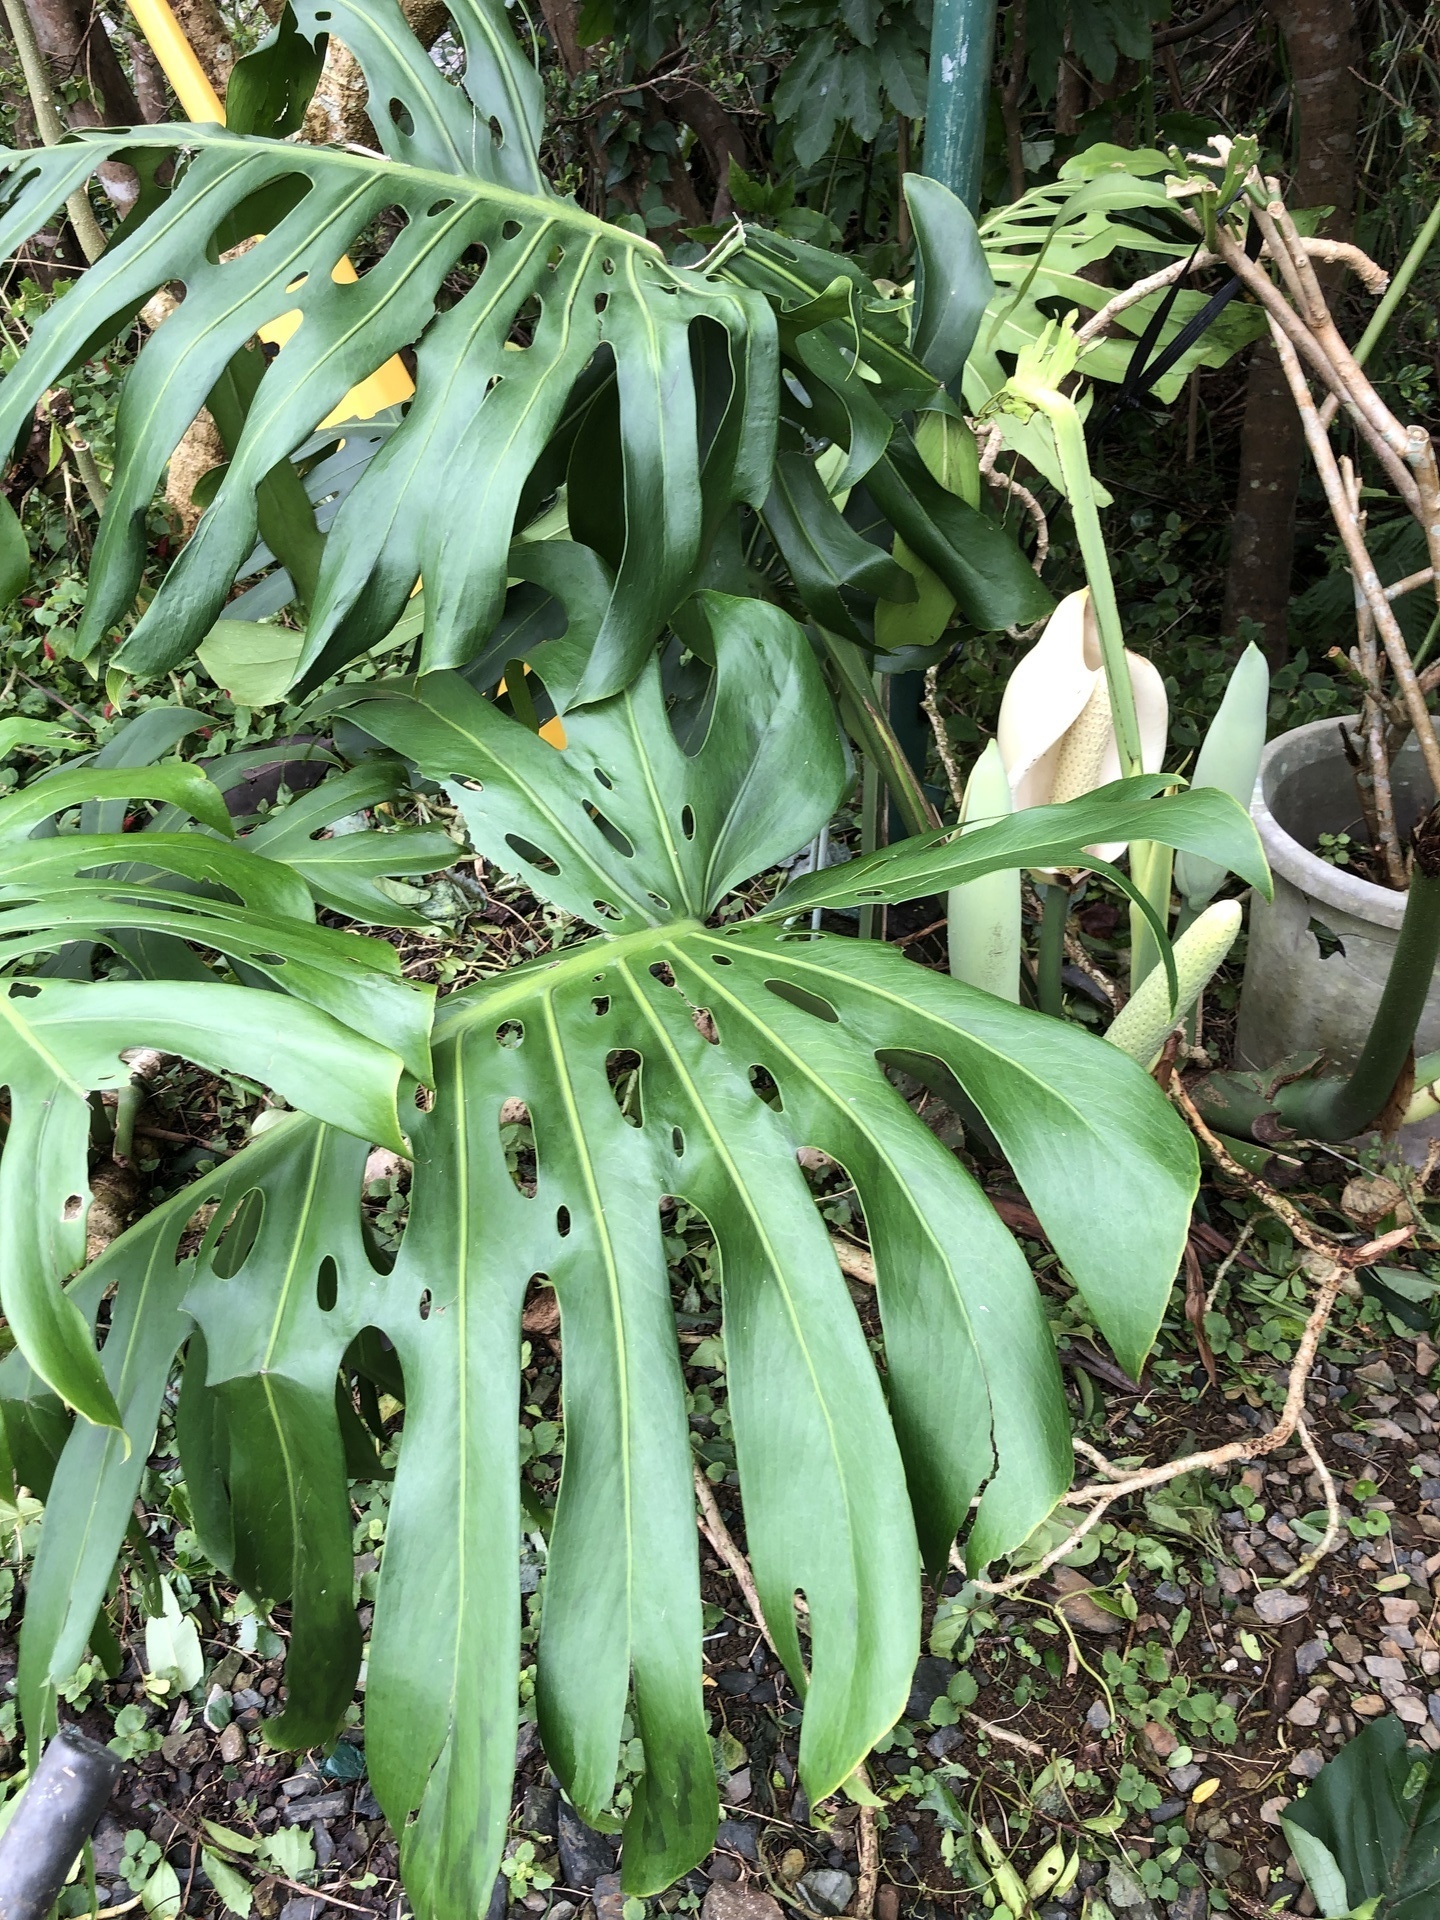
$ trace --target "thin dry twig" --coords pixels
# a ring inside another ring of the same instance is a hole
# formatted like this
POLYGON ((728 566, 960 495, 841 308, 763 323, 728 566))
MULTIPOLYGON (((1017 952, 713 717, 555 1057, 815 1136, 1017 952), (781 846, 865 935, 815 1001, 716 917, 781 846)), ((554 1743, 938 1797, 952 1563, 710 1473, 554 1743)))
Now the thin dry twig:
POLYGON ((1343 1529, 1338 1496, 1334 1478, 1314 1442, 1307 1423, 1302 1416, 1297 1423, 1298 1436, 1322 1486, 1326 1502, 1327 1521, 1326 1530, 1322 1538, 1298 1566, 1279 1583, 1283 1587, 1298 1585, 1331 1553, 1339 1542, 1343 1529))
POLYGON ((701 1514, 699 1524, 708 1541, 735 1578, 754 1621, 772 1655, 780 1659, 765 1618, 748 1560, 736 1543, 721 1514, 710 1482, 698 1464, 694 1467, 694 1483, 701 1514))
MULTIPOLYGON (((1307 1384, 1334 1304, 1351 1273, 1412 1237, 1413 1227, 1404 1227, 1360 1247, 1345 1246, 1314 1228, 1293 1204, 1238 1164, 1208 1127, 1177 1078, 1169 1090, 1196 1133, 1226 1172, 1244 1184, 1314 1257, 1315 1297, 1288 1375, 1286 1397, 1279 1419, 1269 1432, 1181 1457, 1121 1478, 1081 1486, 1067 1494, 1067 1504, 1090 1503, 1090 1510, 1060 1543, 1031 1566, 995 1582, 975 1581, 978 1591, 999 1595, 1031 1583, 1071 1554, 1117 1500, 1146 1491, 1197 1471, 1208 1471, 1270 1454, 1288 1442, 1302 1424, 1307 1384)), ((952 1548, 951 1563, 964 1573, 964 1561, 958 1547, 952 1548)))
POLYGON ((1076 330, 1076 340, 1087 342, 1103 334, 1118 315, 1153 293, 1163 290, 1187 274, 1218 264, 1220 256, 1201 246, 1194 254, 1170 263, 1165 267, 1137 281, 1113 296, 1076 330))
MULTIPOLYGON (((873 1913, 879 1880, 880 1853, 874 1806, 862 1803, 858 1808, 857 1837, 858 1863, 857 1890, 854 1910, 855 1920, 869 1920, 873 1913)), ((856 1772, 867 1790, 871 1788, 867 1769, 862 1765, 856 1772)))

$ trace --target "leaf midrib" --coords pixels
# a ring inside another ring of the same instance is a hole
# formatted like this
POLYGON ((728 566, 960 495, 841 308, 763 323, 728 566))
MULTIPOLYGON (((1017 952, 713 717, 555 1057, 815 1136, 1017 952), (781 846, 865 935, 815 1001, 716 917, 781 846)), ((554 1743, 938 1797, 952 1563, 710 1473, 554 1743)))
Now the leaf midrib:
MULTIPOLYGON (((585 233, 603 235, 609 245, 646 258, 671 272, 660 247, 646 238, 617 228, 558 196, 544 198, 464 174, 453 174, 396 160, 356 153, 336 146, 300 146, 255 135, 237 135, 223 128, 192 123, 168 123, 122 130, 92 130, 75 136, 53 152, 63 153, 73 141, 111 151, 146 146, 241 152, 257 161, 262 154, 272 155, 290 174, 315 165, 362 173, 373 179, 381 171, 387 179, 414 181, 417 190, 468 194, 474 201, 512 208, 530 222, 545 220, 585 233)), ((14 158, 30 162, 43 157, 26 150, 14 158)))

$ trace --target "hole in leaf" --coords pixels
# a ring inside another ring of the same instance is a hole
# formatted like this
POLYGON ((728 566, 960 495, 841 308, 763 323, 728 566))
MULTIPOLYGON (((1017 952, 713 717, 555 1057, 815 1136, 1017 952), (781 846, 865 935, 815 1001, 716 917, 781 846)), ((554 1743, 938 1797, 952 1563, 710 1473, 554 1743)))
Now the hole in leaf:
POLYGON ((367 1159, 360 1201, 361 1236, 369 1262, 376 1273, 386 1274, 393 1270, 410 1217, 411 1163, 386 1147, 373 1148, 367 1159))
POLYGON ((634 847, 629 838, 593 805, 588 801, 581 802, 587 814, 612 846, 625 857, 632 858, 634 854, 634 847))
POLYGON ((755 1064, 748 1069, 748 1076, 752 1089, 759 1099, 776 1111, 783 1111, 783 1101, 778 1085, 769 1071, 763 1065, 755 1064))
POLYGON ((612 275, 615 271, 615 264, 612 258, 607 257, 601 261, 601 270, 608 275, 612 275))
POLYGON ((423 1321, 428 1321, 432 1307, 432 1291, 427 1287, 421 1293, 418 1305, 419 1318, 423 1321))
POLYGON ((407 1398, 401 1363, 389 1338, 376 1327, 365 1327, 352 1341, 343 1356, 340 1372, 340 1392, 348 1393, 359 1417, 377 1442, 385 1441, 390 1423, 394 1421, 407 1398))
POLYGON ((505 143, 504 129, 496 116, 490 115, 488 123, 488 129, 493 146, 497 149, 502 148, 505 143))
POLYGON ((511 1180, 517 1191, 528 1197, 534 1197, 537 1181, 537 1162, 530 1113, 525 1101, 510 1097, 501 1104, 498 1121, 500 1145, 511 1180))
POLYGON ((446 197, 435 201, 427 210, 428 217, 434 218, 452 208, 455 204, 454 199, 446 197))
POLYGON ((523 1307, 521 1323, 524 1334, 531 1337, 540 1336, 548 1338, 560 1332, 561 1314, 557 1297, 548 1274, 538 1271, 528 1280, 523 1307))
POLYGON ((240 1200, 231 1213, 213 1244, 209 1259, 211 1270, 218 1279, 231 1279, 241 1270, 253 1248, 262 1224, 265 1202, 263 1192, 252 1188, 240 1200))
POLYGON ((596 899, 592 904, 596 912, 603 918, 613 920, 619 920, 622 916, 619 910, 611 903, 596 899))
POLYGON ((550 250, 547 260, 547 265, 550 270, 555 271, 565 258, 565 248, 557 243, 550 250))
POLYGON ((495 1038, 498 1045, 509 1048, 517 1048, 524 1040, 524 1027, 520 1021, 511 1019, 501 1023, 496 1029, 495 1038))
POLYGON ((719 1036, 713 1016, 709 1009, 691 1006, 690 1010, 691 1018, 697 1030, 708 1043, 714 1045, 719 1043, 719 1036))
POLYGON ((820 996, 790 982, 769 979, 764 982, 767 989, 783 1001, 827 1023, 838 1024, 840 1016, 831 1003, 820 996))
POLYGON ((722 954, 711 954, 712 961, 715 965, 728 967, 733 964, 732 958, 722 954))
POLYGON ((549 876, 559 875, 560 870, 558 864, 547 854, 519 835, 506 834, 506 843, 519 858, 549 876))
POLYGON ((593 769, 595 779, 607 790, 613 790, 614 782, 601 768, 597 767, 593 769))
POLYGON ((678 1126, 674 1126, 671 1137, 673 1151, 677 1157, 682 1157, 685 1150, 685 1140, 684 1131, 678 1126))
POLYGON ((322 1312, 328 1313, 334 1309, 338 1298, 338 1269, 332 1256, 326 1255, 321 1263, 317 1275, 316 1290, 317 1304, 322 1312))
POLYGON ((592 1008, 597 1016, 602 1016, 608 1013, 611 1003, 610 995, 592 997, 592 1008))
POLYGON ((421 1085, 416 1087, 414 1098, 414 1104, 417 1110, 424 1112, 428 1112, 432 1110, 435 1104, 435 1089, 421 1085))
POLYGON ((665 986, 673 988, 676 984, 674 973, 669 963, 664 961, 652 962, 649 969, 652 976, 665 986))
POLYGON ((692 808, 687 804, 682 807, 680 819, 682 832, 686 840, 693 840, 696 829, 695 816, 692 808))
POLYGON ((511 218, 502 225, 502 237, 508 241, 519 236, 523 230, 520 222, 511 218))
POLYGON ((568 1237, 571 1230, 571 1217, 567 1207, 562 1205, 557 1208, 556 1219, 556 1231, 561 1238, 568 1237))
POLYGON ((640 1055, 631 1049, 613 1049, 606 1056, 606 1072, 609 1086, 623 1117, 629 1125, 639 1128, 644 1124, 641 1095, 642 1060, 640 1055))
POLYGON ((85 1203, 82 1195, 73 1193, 66 1198, 62 1208, 62 1221, 70 1222, 80 1218, 85 1208, 85 1203))
POLYGON ((414 119, 405 103, 397 97, 392 97, 389 103, 388 109, 392 122, 405 137, 413 136, 415 129, 414 119))
POLYGON ((597 314, 602 314, 608 306, 610 297, 608 292, 602 292, 594 298, 594 309, 597 314))

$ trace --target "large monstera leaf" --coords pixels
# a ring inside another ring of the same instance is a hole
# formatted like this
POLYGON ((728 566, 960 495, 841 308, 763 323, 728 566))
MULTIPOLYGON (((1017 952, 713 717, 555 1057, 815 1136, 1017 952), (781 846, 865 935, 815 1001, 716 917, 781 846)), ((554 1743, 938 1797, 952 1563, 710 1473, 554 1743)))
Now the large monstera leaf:
POLYGON ((500 0, 458 0, 450 13, 466 50, 465 88, 444 79, 392 0, 298 0, 295 12, 305 34, 338 33, 363 66, 384 155, 241 136, 215 126, 167 125, 85 134, 52 149, 7 155, 0 252, 11 253, 106 159, 123 155, 146 186, 110 248, 36 327, 30 347, 0 388, 0 445, 14 441, 46 387, 128 324, 158 286, 183 282, 185 299, 141 350, 118 407, 115 482, 96 548, 79 646, 92 648, 131 606, 144 558, 144 516, 170 455, 198 411, 224 382, 254 391, 219 491, 117 659, 136 674, 162 673, 192 652, 213 624, 256 541, 257 494, 352 387, 404 347, 417 346, 416 397, 335 515, 312 588, 301 673, 314 680, 380 640, 396 624, 419 577, 425 578, 424 667, 463 665, 487 637, 504 602, 507 551, 525 483, 548 446, 553 492, 576 445, 580 493, 596 484, 614 532, 615 588, 577 698, 595 699, 624 685, 690 580, 714 517, 735 501, 764 499, 774 451, 774 326, 763 298, 668 264, 654 243, 600 222, 546 187, 536 163, 540 82, 513 42, 500 0), (382 215, 399 227, 388 252, 357 280, 339 271, 350 247, 382 215), (300 324, 257 381, 247 342, 287 314, 300 324), (443 281, 482 259, 470 289, 441 311, 443 281), (620 472, 596 471, 595 445, 618 446, 620 472), (168 189, 155 184, 164 160, 177 172, 168 189))
MULTIPOLYGON (((434 1098, 406 1118, 414 1161, 407 1229, 389 1270, 367 1249, 359 1220, 365 1145, 296 1116, 130 1231, 75 1288, 79 1315, 101 1280, 116 1291, 101 1362, 143 1459, 171 1357, 194 1323, 177 1428, 193 1509, 206 1549, 253 1593, 295 1602, 288 1704, 272 1737, 310 1745, 340 1724, 354 1678, 344 1377, 383 1333, 407 1409, 366 1668, 367 1754, 376 1794, 400 1837, 405 1885, 421 1920, 468 1920, 489 1900, 507 1818, 517 1709, 520 1315, 528 1286, 547 1277, 561 1305, 565 1455, 549 1546, 538 1673, 538 1714, 548 1761, 586 1818, 606 1817, 628 1710, 646 1760, 625 1825, 625 1884, 653 1893, 705 1854, 718 1810, 702 1690, 702 1627, 687 1415, 660 1217, 666 1196, 680 1196, 709 1220, 719 1250, 728 1392, 751 1561, 775 1641, 806 1701, 800 1767, 812 1801, 837 1789, 902 1710, 918 1649, 920 1561, 941 1562, 979 1492, 967 1547, 976 1566, 1023 1539, 1063 1495, 1071 1466, 1065 1405, 1045 1313, 1023 1257, 974 1178, 915 1115, 885 1072, 889 1063, 939 1075, 1009 1158, 1057 1251, 1126 1365, 1137 1365, 1155 1331, 1180 1253, 1198 1169, 1192 1144, 1152 1081, 1114 1048, 911 964, 892 949, 769 917, 707 926, 722 896, 803 844, 831 816, 849 777, 808 642, 777 609, 707 594, 701 603, 718 664, 709 729, 692 753, 676 744, 655 664, 626 692, 571 714, 559 753, 447 673, 383 692, 357 688, 353 721, 447 787, 481 852, 603 931, 442 1002, 434 1034, 434 1098), (796 1157, 818 1147, 853 1179, 876 1256, 885 1388, 796 1157), (500 1121, 526 1108, 537 1154, 532 1192, 507 1173, 500 1121), (184 1223, 205 1202, 216 1208, 197 1252, 184 1252, 184 1223)), ((84 1536, 62 1518, 43 1536, 26 1630, 26 1712, 41 1715, 102 1598, 134 1489, 122 1449, 80 1427, 60 1462, 51 1510, 91 1515, 84 1536)), ((1091 805, 1071 853, 1098 832, 1091 805)))

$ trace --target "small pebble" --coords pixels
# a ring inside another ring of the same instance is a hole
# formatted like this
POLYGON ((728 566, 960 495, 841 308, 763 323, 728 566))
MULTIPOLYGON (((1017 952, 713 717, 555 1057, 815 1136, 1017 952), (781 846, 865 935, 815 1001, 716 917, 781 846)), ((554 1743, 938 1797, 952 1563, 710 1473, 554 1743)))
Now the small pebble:
POLYGON ((1252 1605, 1257 1616, 1268 1625, 1281 1625, 1304 1614, 1309 1608, 1309 1596, 1302 1593, 1297 1593, 1281 1588, 1273 1588, 1256 1594, 1252 1605))
POLYGON ((1089 1708, 1085 1716, 1086 1725, 1094 1732, 1103 1732, 1111 1725, 1111 1717, 1103 1702, 1096 1700, 1089 1708))
POLYGON ((1198 1783, 1202 1777, 1203 1769, 1198 1763, 1191 1762, 1181 1766, 1170 1769, 1170 1781, 1177 1791, 1188 1794, 1198 1783))
POLYGON ((834 1868, 817 1868, 804 1875, 796 1884, 795 1891, 798 1897, 815 1912, 827 1916, 841 1915, 853 1895, 855 1883, 849 1874, 834 1868))
POLYGON ((1297 1752, 1291 1759, 1288 1770, 1291 1775, 1309 1780, 1315 1779, 1325 1763, 1325 1757, 1319 1749, 1307 1749, 1297 1752))
POLYGON ((1317 1639, 1303 1643, 1296 1653, 1296 1668, 1301 1677, 1309 1677, 1326 1658, 1326 1650, 1324 1641, 1317 1639))

